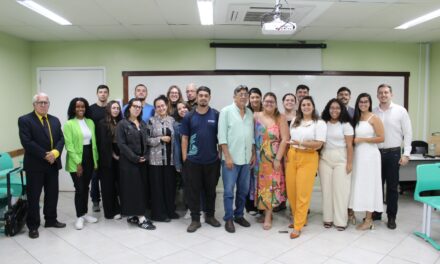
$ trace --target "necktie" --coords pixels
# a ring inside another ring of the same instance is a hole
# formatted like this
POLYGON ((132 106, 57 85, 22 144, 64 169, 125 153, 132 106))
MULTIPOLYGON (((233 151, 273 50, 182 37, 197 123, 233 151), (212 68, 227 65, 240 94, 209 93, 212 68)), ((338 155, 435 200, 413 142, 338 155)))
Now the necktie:
POLYGON ((44 117, 42 117, 43 125, 43 129, 44 127, 45 132, 49 137, 51 145, 51 149, 53 149, 53 142, 52 135, 51 133, 49 124, 47 119, 44 115, 44 117))

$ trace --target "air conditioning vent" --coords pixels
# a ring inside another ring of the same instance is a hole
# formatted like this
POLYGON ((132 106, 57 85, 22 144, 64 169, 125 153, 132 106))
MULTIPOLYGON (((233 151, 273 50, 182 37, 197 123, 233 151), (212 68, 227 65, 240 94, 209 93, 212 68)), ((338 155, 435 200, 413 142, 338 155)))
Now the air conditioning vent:
MULTIPOLYGON (((264 11, 266 12, 259 11, 255 11, 249 10, 249 11, 245 13, 245 18, 244 16, 243 22, 260 22, 263 15, 267 13, 272 11, 273 10, 264 11)), ((288 20, 290 16, 290 11, 285 13, 283 9, 281 12, 281 19, 284 21, 288 20)), ((272 21, 273 19, 273 17, 269 16, 264 19, 264 22, 272 21)))
MULTIPOLYGON (((246 4, 234 4, 232 3, 227 6, 227 14, 225 24, 232 24, 255 25, 260 24, 263 15, 273 11, 275 5, 269 4, 254 3, 246 4)), ((290 17, 292 22, 299 23, 305 18, 308 18, 306 23, 310 23, 308 20, 312 20, 316 17, 332 4, 330 3, 323 4, 313 1, 309 3, 303 1, 300 3, 290 1, 292 2, 290 6, 284 5, 281 9, 281 17, 283 21, 287 21, 290 17), (292 16, 290 16, 292 11, 292 16)), ((272 21, 273 17, 267 16, 264 22, 272 21)))

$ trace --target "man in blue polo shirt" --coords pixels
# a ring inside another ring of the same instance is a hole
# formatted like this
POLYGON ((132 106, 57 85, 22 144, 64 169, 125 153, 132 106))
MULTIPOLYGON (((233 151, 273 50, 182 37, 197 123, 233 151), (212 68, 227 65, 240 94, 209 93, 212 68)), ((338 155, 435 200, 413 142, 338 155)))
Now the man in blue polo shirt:
MULTIPOLYGON (((146 98, 147 100, 148 92, 147 87, 143 84, 137 84, 134 91, 135 97, 136 98, 142 100, 143 107, 142 112, 142 120, 146 123, 148 123, 149 119, 153 116, 154 116, 155 111, 153 106, 147 103, 146 98)), ((120 113, 124 113, 125 109, 126 109, 127 105, 125 105, 120 113)))
POLYGON ((205 86, 201 86, 197 90, 196 96, 197 100, 196 108, 186 114, 182 121, 181 127, 182 141, 182 159, 184 163, 185 195, 192 219, 191 224, 187 227, 187 232, 194 232, 201 227, 200 218, 200 202, 201 192, 203 189, 206 199, 206 213, 205 222, 214 227, 220 227, 221 225, 214 215, 215 211, 216 187, 219 179, 220 165, 217 136, 219 112, 208 105, 211 98, 211 92, 209 88, 205 86))

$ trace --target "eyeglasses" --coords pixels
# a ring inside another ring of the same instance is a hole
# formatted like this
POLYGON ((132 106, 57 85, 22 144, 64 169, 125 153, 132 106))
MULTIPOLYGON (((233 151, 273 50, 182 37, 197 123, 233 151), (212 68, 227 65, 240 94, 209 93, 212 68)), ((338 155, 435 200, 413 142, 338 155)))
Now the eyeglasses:
POLYGON ((136 105, 132 105, 133 108, 138 109, 142 109, 142 106, 136 105))
POLYGON ((48 101, 38 101, 34 103, 37 103, 35 104, 42 106, 48 105, 51 103, 48 101))
POLYGON ((370 103, 369 102, 369 100, 360 100, 359 103, 364 104, 370 103))
POLYGON ((271 101, 269 100, 267 101, 263 101, 263 104, 271 104, 271 105, 275 104, 275 101, 271 101))
POLYGON ((244 98, 248 97, 248 93, 237 93, 236 96, 239 97, 244 98))

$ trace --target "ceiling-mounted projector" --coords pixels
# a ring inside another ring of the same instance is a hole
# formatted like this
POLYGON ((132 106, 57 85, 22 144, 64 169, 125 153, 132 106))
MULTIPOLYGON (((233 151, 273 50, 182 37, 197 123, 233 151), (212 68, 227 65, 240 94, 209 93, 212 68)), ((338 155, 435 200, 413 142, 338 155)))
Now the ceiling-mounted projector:
POLYGON ((291 15, 290 13, 289 17, 286 22, 281 19, 281 14, 280 9, 282 5, 280 4, 280 0, 276 0, 275 2, 276 2, 275 6, 272 12, 267 13, 262 16, 261 19, 262 33, 265 35, 291 35, 295 33, 297 28, 296 24, 290 21, 290 17, 291 15), (267 22, 266 18, 269 16, 272 16, 274 20, 267 22))
POLYGON ((262 27, 262 33, 266 35, 291 35, 295 33, 296 29, 297 28, 295 23, 291 22, 286 22, 282 21, 279 17, 273 21, 264 23, 262 27))

